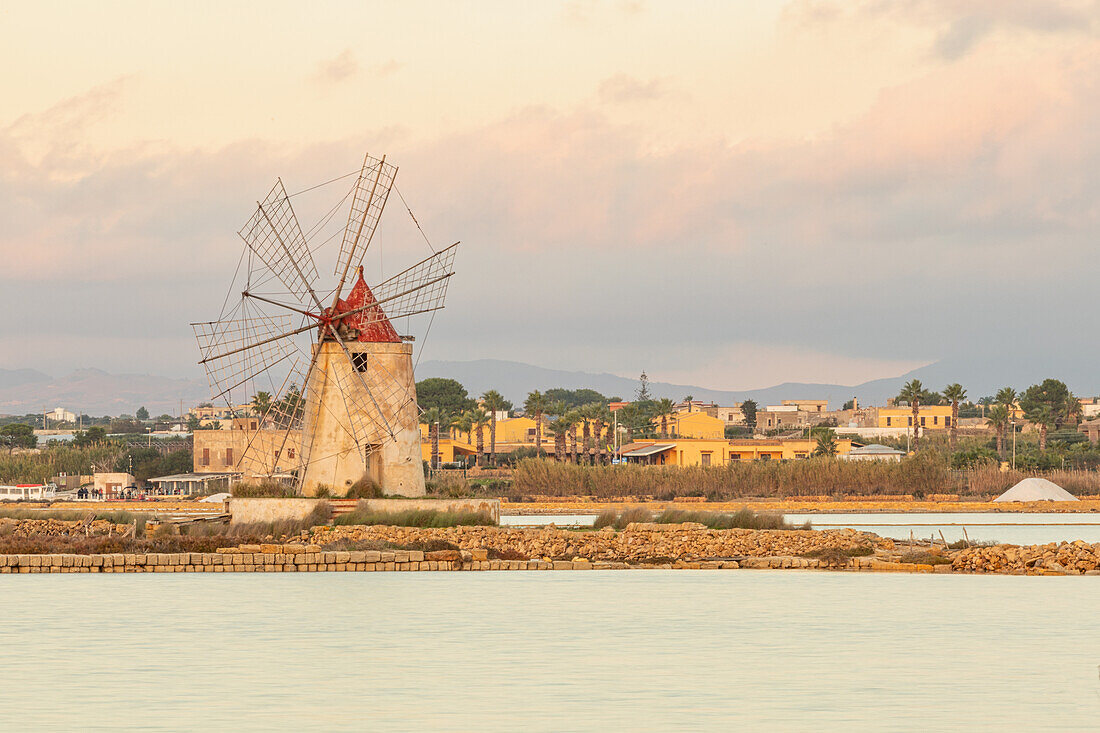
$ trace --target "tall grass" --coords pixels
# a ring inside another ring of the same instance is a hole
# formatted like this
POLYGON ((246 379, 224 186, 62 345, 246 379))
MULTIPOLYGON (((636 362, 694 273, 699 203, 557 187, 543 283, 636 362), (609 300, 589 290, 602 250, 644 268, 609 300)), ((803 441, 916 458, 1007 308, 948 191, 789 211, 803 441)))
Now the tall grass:
POLYGON ((296 489, 273 479, 264 479, 257 482, 238 482, 232 486, 231 492, 234 497, 247 498, 293 498, 298 496, 296 489))
POLYGON ((701 496, 713 500, 732 500, 756 496, 791 497, 848 494, 869 494, 947 493, 958 484, 941 455, 932 451, 905 458, 900 463, 845 461, 825 458, 791 461, 751 461, 711 467, 585 466, 525 458, 516 468, 513 479, 513 495, 575 496, 583 495, 607 498, 626 496, 651 496, 659 500, 701 496))
POLYGON ((334 521, 334 525, 380 525, 434 528, 461 526, 492 526, 496 524, 488 514, 480 512, 445 512, 433 510, 421 510, 413 509, 396 512, 382 512, 372 511, 366 502, 360 502, 354 511, 337 517, 334 521))
POLYGON ((0 453, 0 483, 18 483, 47 482, 53 477, 63 473, 71 475, 88 474, 93 465, 99 470, 108 470, 112 468, 125 451, 125 446, 111 442, 79 448, 67 445, 52 445, 35 452, 12 453, 12 454, 0 453))
POLYGON ((967 475, 968 490, 971 494, 988 495, 999 495, 1026 477, 1039 475, 1055 483, 1075 495, 1091 495, 1100 493, 1100 472, 1075 470, 1057 470, 1046 472, 1001 471, 998 466, 983 466, 970 470, 967 475))
MULTIPOLYGON (((758 513, 746 508, 730 513, 666 509, 655 515, 646 509, 635 507, 621 511, 607 510, 598 515, 593 526, 597 529, 610 526, 616 529, 622 529, 632 523, 680 524, 685 523, 697 523, 713 529, 791 530, 796 528, 786 522, 780 514, 758 513)), ((797 528, 802 529, 810 529, 809 523, 797 528)))

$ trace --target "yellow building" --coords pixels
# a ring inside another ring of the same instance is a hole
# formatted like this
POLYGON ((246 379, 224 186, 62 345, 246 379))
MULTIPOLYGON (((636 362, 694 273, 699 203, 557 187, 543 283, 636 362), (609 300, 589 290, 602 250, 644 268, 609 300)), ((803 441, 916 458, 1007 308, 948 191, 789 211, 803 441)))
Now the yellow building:
MULTIPOLYGON (((921 428, 934 430, 951 428, 952 409, 950 405, 918 405, 918 412, 919 424, 921 428)), ((886 407, 878 409, 878 427, 884 428, 888 427, 899 428, 913 427, 912 409, 906 405, 901 407, 886 407)))
MULTIPOLYGON (((725 421, 704 412, 681 412, 667 416, 667 422, 668 432, 671 437, 693 438, 724 439, 725 421)), ((662 420, 659 416, 653 423, 654 427, 660 432, 662 424, 662 420)))
MULTIPOLYGON (((713 466, 755 460, 792 460, 809 458, 817 446, 817 440, 801 439, 787 440, 777 439, 765 440, 743 439, 726 440, 681 438, 673 440, 640 440, 623 447, 620 452, 624 461, 631 463, 672 466, 713 466)), ((837 455, 847 454, 852 448, 851 440, 837 439, 837 455)))
MULTIPOLYGON (((450 438, 440 438, 439 443, 439 454, 441 463, 454 463, 476 455, 476 448, 472 445, 463 441, 450 438)), ((432 444, 430 440, 421 440, 422 460, 430 463, 432 456, 432 444)))

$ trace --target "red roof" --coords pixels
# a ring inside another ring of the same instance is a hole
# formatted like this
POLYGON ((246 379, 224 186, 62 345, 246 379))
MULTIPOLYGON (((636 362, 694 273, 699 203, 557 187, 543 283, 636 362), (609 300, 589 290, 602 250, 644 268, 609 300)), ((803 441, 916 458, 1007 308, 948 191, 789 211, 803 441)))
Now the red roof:
POLYGON ((360 265, 357 270, 357 279, 346 299, 338 299, 333 313, 339 314, 362 308, 364 309, 341 320, 346 326, 359 331, 358 341, 375 343, 384 342, 400 343, 401 339, 380 306, 376 304, 373 294, 363 279, 363 269, 360 265))

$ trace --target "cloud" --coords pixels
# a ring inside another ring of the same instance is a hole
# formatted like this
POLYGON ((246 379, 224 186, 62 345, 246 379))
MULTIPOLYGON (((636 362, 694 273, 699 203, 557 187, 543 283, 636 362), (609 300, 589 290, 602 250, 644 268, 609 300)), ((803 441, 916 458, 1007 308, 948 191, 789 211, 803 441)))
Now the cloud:
POLYGON ((844 0, 797 0, 784 9, 783 22, 808 30, 845 26, 856 36, 895 31, 899 28, 923 29, 931 33, 931 53, 943 61, 955 61, 971 53, 980 42, 997 33, 1039 36, 1088 34, 1100 24, 1100 5, 1090 0, 1049 0, 1039 3, 1028 0, 970 0, 961 3, 954 0, 844 0))
POLYGON ((597 91, 598 98, 601 102, 609 104, 618 104, 653 101, 667 95, 666 82, 660 79, 640 80, 625 74, 618 74, 602 81, 599 85, 597 91))
POLYGON ((316 80, 328 83, 340 83, 346 81, 359 73, 360 67, 351 49, 342 50, 336 57, 320 62, 312 77, 316 80))

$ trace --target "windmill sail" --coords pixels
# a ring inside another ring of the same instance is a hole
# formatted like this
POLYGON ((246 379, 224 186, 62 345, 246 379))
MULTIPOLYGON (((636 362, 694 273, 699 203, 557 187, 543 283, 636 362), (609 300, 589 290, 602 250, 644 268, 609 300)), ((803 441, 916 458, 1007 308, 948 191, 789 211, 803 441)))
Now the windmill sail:
POLYGON ((337 290, 338 296, 348 276, 362 261, 380 220, 397 172, 397 168, 385 162, 385 158, 375 159, 368 155, 365 159, 355 186, 353 199, 334 274, 340 278, 337 290))
POLYGON ((259 203, 257 209, 239 233, 249 248, 264 264, 273 276, 297 299, 299 304, 322 307, 314 291, 318 273, 310 251, 282 182, 278 180, 263 202, 259 203))

